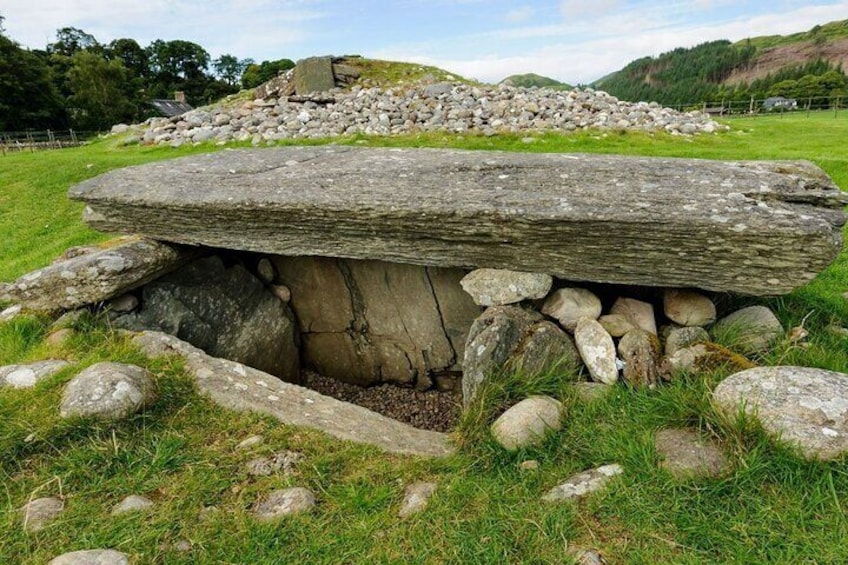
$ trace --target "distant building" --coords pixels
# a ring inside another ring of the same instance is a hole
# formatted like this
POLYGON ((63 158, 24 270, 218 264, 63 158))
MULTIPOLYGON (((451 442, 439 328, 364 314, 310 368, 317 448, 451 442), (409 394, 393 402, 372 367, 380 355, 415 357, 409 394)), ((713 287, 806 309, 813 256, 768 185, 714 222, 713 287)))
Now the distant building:
POLYGON ((763 104, 763 109, 768 111, 777 110, 792 110, 797 109, 797 100, 783 97, 770 97, 765 100, 763 104))
POLYGON ((150 101, 150 105, 161 115, 165 117, 171 117, 178 116, 194 109, 191 105, 187 103, 184 92, 178 91, 174 93, 174 100, 162 99, 154 99, 150 101))

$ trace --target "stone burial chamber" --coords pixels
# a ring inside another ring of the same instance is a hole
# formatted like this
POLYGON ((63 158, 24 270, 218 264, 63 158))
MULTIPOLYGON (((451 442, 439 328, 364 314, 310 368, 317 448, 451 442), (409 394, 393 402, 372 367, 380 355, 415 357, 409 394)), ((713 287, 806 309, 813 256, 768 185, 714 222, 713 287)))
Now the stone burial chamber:
MULTIPOLYGON (((104 232, 140 235, 113 248, 73 257, 0 288, 0 297, 37 309, 70 309, 106 300, 116 327, 169 333, 212 355, 254 367, 290 382, 301 382, 304 368, 339 381, 365 386, 393 383, 420 390, 454 390, 467 406, 483 380, 500 368, 535 373, 555 369, 609 385, 621 379, 633 386, 654 386, 674 368, 719 355, 743 369, 751 365, 746 358, 716 349, 706 328, 723 326, 709 297, 719 292, 759 296, 784 294, 810 281, 839 255, 846 197, 819 168, 808 162, 737 162, 573 154, 528 154, 427 149, 380 149, 328 146, 230 150, 115 170, 70 188, 70 198, 85 202, 85 220, 104 232)), ((760 330, 746 354, 755 354, 783 334, 779 322, 764 308, 751 314, 760 330)))

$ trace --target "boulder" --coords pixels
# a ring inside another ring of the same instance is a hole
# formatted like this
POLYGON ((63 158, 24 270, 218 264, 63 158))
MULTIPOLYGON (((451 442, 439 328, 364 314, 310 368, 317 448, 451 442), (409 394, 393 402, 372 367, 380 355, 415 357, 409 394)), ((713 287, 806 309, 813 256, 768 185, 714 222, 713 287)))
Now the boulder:
POLYGON ((614 384, 618 379, 618 369, 615 345, 611 337, 597 321, 584 317, 577 325, 574 335, 577 348, 583 361, 593 380, 609 385, 614 384))
POLYGON ((732 313, 716 322, 709 331, 715 339, 742 353, 751 354, 766 352, 784 333, 783 327, 772 311, 767 307, 758 305, 744 308, 732 313))
POLYGON ((140 233, 163 241, 295 256, 332 256, 446 267, 484 267, 550 274, 563 279, 677 288, 695 288, 752 295, 781 295, 811 280, 837 257, 841 249, 846 197, 820 169, 808 162, 740 162, 605 155, 579 155, 325 146, 246 149, 192 156, 112 171, 71 188, 69 197, 87 202, 86 219, 92 227, 109 232, 140 233))
POLYGON ((750 360, 718 344, 707 342, 696 344, 676 350, 673 354, 664 358, 661 365, 661 372, 664 378, 672 378, 680 373, 687 373, 691 375, 696 375, 706 372, 719 370, 736 372, 752 368, 755 366, 750 360))
POLYGON ((47 565, 130 565, 129 557, 125 554, 111 549, 96 549, 94 550, 81 550, 63 554, 51 560, 47 565))
POLYGON ((569 331, 573 332, 581 318, 597 319, 601 314, 602 306, 599 298, 591 291, 581 288, 561 288, 551 293, 547 298, 541 308, 542 313, 556 319, 562 327, 569 331))
POLYGON ((464 354, 462 383, 463 403, 467 407, 475 396, 478 389, 485 379, 495 373, 504 369, 510 359, 517 350, 531 327, 543 318, 535 311, 525 310, 516 306, 495 306, 489 308, 474 321, 469 332, 464 354))
POLYGON ((552 285, 552 277, 546 274, 518 272, 509 270, 484 268, 475 270, 467 274, 461 281, 461 285, 464 291, 470 295, 476 304, 483 306, 490 306, 511 304, 530 299, 540 299, 546 296, 552 285))
POLYGON ((695 291, 678 289, 666 289, 663 296, 663 307, 665 315, 673 322, 683 326, 706 326, 716 321, 716 309, 714 303, 706 296, 695 291))
POLYGON ((742 411, 758 420, 767 432, 798 447, 807 459, 828 460, 838 458, 848 451, 848 375, 816 368, 785 366, 755 368, 736 373, 720 383, 713 392, 713 397, 718 408, 730 418, 734 418, 742 411))
POLYGON ((610 310, 610 314, 623 316, 629 319, 636 327, 655 335, 657 334, 657 330, 654 309, 650 303, 630 298, 621 297, 616 300, 610 310))
POLYGON ((0 290, 0 301, 14 301, 31 310, 50 311, 75 308, 104 301, 138 287, 178 267, 197 255, 198 251, 146 239, 131 239, 109 247, 56 262, 48 266, 24 275, 0 290))
POLYGON ((288 307, 269 291, 260 281, 241 266, 226 267, 220 258, 213 256, 195 261, 179 270, 144 286, 141 311, 117 318, 113 323, 117 327, 138 331, 151 330, 169 333, 187 341, 213 355, 223 357, 252 366, 286 380, 298 382, 300 370, 297 333, 294 317, 288 307))
POLYGON ((519 402, 508 409, 495 420, 491 427, 492 435, 501 446, 510 451, 537 444, 551 431, 558 431, 561 427, 561 422, 564 410, 563 405, 555 399, 545 396, 532 396, 519 402))
POLYGON ((293 487, 274 491, 256 504, 253 511, 254 516, 260 521, 265 522, 272 521, 286 516, 310 511, 315 505, 315 498, 313 493, 308 489, 301 487, 293 487))
POLYGON ((149 372, 138 366, 120 363, 102 362, 90 366, 82 371, 67 384, 63 393, 60 408, 61 418, 80 417, 92 417, 110 420, 118 420, 129 416, 152 404, 156 397, 156 386, 149 372))
POLYGON ((0 388, 7 386, 13 388, 32 388, 40 381, 54 375, 66 367, 70 365, 67 361, 54 359, 50 359, 22 365, 13 365, 0 367, 0 388))
POLYGON ((430 498, 434 493, 438 484, 431 482, 419 482, 406 486, 404 494, 404 498, 397 516, 403 519, 422 511, 427 507, 430 498))
POLYGON ((506 363, 507 369, 517 371, 527 377, 539 375, 555 371, 566 375, 575 374, 582 365, 581 359, 573 338, 555 324, 548 321, 540 321, 530 326, 514 353, 510 357, 506 363))
POLYGON ((705 343, 710 341, 710 337, 708 333, 704 328, 696 326, 691 327, 673 328, 668 331, 665 340, 665 355, 672 356, 678 350, 700 343, 705 343))
POLYGON ((660 380, 661 344, 656 336, 642 329, 634 329, 621 338, 617 348, 619 356, 624 365, 622 371, 622 379, 632 387, 654 387, 660 380))

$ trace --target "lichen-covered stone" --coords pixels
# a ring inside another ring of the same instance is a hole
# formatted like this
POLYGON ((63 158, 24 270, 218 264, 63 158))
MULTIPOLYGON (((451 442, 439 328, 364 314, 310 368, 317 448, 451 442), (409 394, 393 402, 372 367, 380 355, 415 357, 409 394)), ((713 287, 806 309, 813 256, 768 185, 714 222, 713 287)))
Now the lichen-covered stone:
POLYGON ((162 242, 135 238, 106 248, 63 260, 24 275, 0 290, 0 300, 12 300, 31 310, 44 310, 49 311, 75 308, 104 301, 138 287, 180 266, 196 255, 196 251, 162 242))
POLYGON ((632 387, 653 387, 660 381, 661 346, 657 337, 653 334, 641 329, 636 329, 629 332, 622 337, 617 348, 619 356, 624 365, 622 372, 622 379, 632 387))
POLYGON ((766 351, 784 334, 784 330, 780 322, 771 310, 765 306, 758 305, 740 309, 724 317, 714 324, 710 330, 711 335, 718 341, 726 344, 733 349, 748 354, 762 353, 766 351))
POLYGON ((541 273, 530 273, 499 269, 491 269, 486 268, 475 270, 467 274, 461 281, 461 286, 473 299, 476 304, 483 306, 490 306, 511 304, 530 299, 540 299, 546 296, 552 285, 552 276, 541 273))
POLYGON ((655 447, 660 459, 659 466, 677 478, 690 478, 713 477, 719 476, 728 471, 729 467, 729 462, 719 446, 714 442, 702 437, 694 431, 683 429, 662 429, 655 434, 655 447))
POLYGON ((310 490, 303 487, 293 487, 274 491, 258 502, 253 511, 254 516, 259 520, 265 522, 275 520, 286 516, 310 511, 316 504, 314 495, 310 490))
POLYGON ((156 386, 149 372, 141 367, 122 363, 102 362, 90 366, 82 371, 67 384, 64 390, 60 406, 60 414, 62 418, 78 417, 92 417, 113 420, 125 418, 141 410, 152 403, 156 397, 156 386))
POLYGON ((816 368, 785 366, 755 368, 736 373, 720 383, 713 392, 713 397, 719 409, 732 419, 742 411, 758 420, 766 431, 798 447, 806 458, 825 460, 835 459, 848 452, 848 375, 816 368))
POLYGON ((32 388, 40 381, 54 375, 71 364, 66 361, 58 359, 48 359, 46 360, 20 365, 12 365, 0 367, 0 388, 7 386, 13 388, 32 388))
POLYGON ((554 487, 542 496, 542 500, 548 502, 556 502, 578 498, 582 497, 605 488, 610 480, 623 472, 623 468, 617 464, 609 464, 597 468, 588 470, 577 474, 569 478, 565 482, 554 487))
POLYGON ((700 343, 705 343, 710 341, 710 337, 708 333, 704 328, 696 326, 690 327, 672 328, 667 332, 665 340, 665 354, 670 357, 678 350, 700 343))
POLYGON ((87 221, 95 228, 111 232, 140 233, 164 241, 295 256, 311 255, 371 259, 446 267, 484 267, 550 274, 560 278, 624 284, 713 290, 755 295, 780 295, 808 282, 840 254, 846 197, 818 167, 806 162, 737 162, 602 155, 577 155, 325 146, 235 150, 195 156, 112 171, 71 188, 70 197, 88 203, 87 221))
POLYGON ((615 383, 618 379, 618 371, 616 351, 615 345, 611 337, 597 321, 583 317, 577 325, 574 334, 576 346, 585 365, 593 380, 610 385, 615 383))

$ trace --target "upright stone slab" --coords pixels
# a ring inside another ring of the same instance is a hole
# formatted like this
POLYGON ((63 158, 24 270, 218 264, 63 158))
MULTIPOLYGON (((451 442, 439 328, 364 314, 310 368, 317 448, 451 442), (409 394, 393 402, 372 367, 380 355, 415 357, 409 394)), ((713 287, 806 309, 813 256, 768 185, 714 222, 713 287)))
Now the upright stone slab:
POLYGON ((328 146, 232 150, 116 170, 71 188, 70 197, 88 203, 87 221, 98 230, 139 233, 167 241, 295 256, 309 255, 367 259, 435 266, 484 267, 550 274, 563 279, 665 287, 695 288, 752 295, 778 295, 807 283, 835 259, 841 250, 846 197, 820 169, 808 162, 737 162, 602 155, 537 154, 426 149, 357 148, 328 146))
POLYGON ((457 369, 462 358, 467 332, 480 310, 458 284, 465 272, 457 269, 439 269, 374 261, 361 261, 313 257, 277 257, 272 258, 281 282, 291 290, 290 305, 296 316, 301 333, 304 364, 324 375, 343 381, 361 385, 391 382, 426 386, 432 373, 457 369))
POLYGON ((325 92, 335 87, 335 79, 333 71, 332 60, 330 57, 310 57, 297 62, 294 74, 295 90, 297 95, 305 95, 314 92, 325 92))

